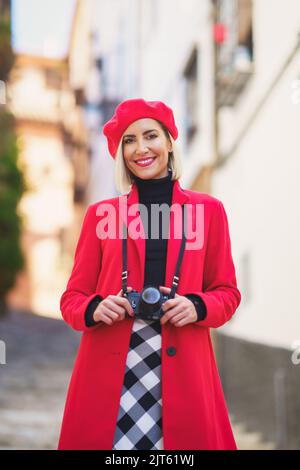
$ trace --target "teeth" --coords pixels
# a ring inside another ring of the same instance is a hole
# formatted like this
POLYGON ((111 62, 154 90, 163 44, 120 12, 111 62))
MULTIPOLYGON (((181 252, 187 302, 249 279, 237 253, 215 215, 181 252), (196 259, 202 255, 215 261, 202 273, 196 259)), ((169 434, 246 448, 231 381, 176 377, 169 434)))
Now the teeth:
POLYGON ((155 158, 151 158, 143 160, 138 160, 137 163, 142 164, 146 164, 153 160, 155 158))

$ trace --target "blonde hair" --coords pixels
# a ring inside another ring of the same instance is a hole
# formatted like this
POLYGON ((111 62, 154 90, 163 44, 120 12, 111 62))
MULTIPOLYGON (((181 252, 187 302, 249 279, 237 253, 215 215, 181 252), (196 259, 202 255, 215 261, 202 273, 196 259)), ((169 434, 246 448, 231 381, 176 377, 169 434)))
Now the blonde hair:
MULTIPOLYGON (((120 140, 116 154, 115 159, 115 170, 114 174, 115 178, 115 184, 118 191, 122 194, 129 192, 131 188, 133 181, 131 174, 126 165, 123 155, 123 147, 122 142, 124 133, 120 140)), ((173 138, 163 124, 159 122, 165 134, 170 140, 172 144, 172 150, 169 154, 168 166, 172 171, 172 180, 177 180, 181 177, 182 173, 182 169, 181 156, 178 147, 173 138)))

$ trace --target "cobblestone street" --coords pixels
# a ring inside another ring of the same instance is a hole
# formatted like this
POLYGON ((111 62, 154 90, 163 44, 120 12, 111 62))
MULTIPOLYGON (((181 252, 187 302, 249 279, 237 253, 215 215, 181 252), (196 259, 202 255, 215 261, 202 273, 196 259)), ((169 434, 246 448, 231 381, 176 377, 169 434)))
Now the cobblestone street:
MULTIPOLYGON (((75 357, 81 334, 73 330, 61 320, 36 316, 29 313, 14 312, 0 319, 0 339, 6 343, 6 364, 0 365, 0 449, 56 449, 66 395, 75 357)), ((242 425, 233 424, 233 429, 237 443, 239 449, 273 449, 272 443, 261 443, 258 434, 248 434, 244 432, 242 425)))
POLYGON ((13 312, 8 316, 0 319, 0 339, 6 342, 6 364, 0 366, 0 449, 56 449, 59 431, 67 389, 77 348, 79 343, 80 334, 70 328, 61 320, 37 316, 27 313, 13 312))

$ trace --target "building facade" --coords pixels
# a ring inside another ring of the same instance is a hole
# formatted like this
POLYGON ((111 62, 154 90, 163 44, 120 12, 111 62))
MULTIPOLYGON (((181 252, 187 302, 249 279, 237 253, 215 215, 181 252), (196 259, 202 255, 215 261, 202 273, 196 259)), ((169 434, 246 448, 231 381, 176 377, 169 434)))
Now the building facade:
POLYGON ((262 2, 256 0, 174 1, 165 0, 161 2, 142 2, 142 9, 139 23, 142 25, 140 82, 142 95, 147 99, 162 99, 175 110, 175 117, 180 129, 178 142, 182 151, 184 166, 183 184, 195 190, 207 192, 222 200, 228 215, 233 253, 238 281, 243 297, 241 305, 231 321, 213 333, 216 351, 224 388, 233 417, 251 431, 259 431, 266 440, 273 441, 278 448, 299 448, 299 400, 297 392, 300 378, 299 354, 300 326, 297 302, 297 267, 300 260, 299 236, 300 228, 296 205, 299 198, 299 128, 300 116, 299 91, 300 57, 299 41, 300 23, 300 6, 298 1, 269 0, 262 2))

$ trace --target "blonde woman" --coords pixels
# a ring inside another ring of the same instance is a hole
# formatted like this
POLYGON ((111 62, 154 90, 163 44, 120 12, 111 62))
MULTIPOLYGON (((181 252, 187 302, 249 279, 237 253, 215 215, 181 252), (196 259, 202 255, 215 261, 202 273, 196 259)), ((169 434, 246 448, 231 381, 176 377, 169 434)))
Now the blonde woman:
POLYGON ((161 101, 148 101, 139 98, 124 101, 118 105, 113 116, 102 128, 108 142, 108 149, 116 164, 116 184, 122 195, 94 203, 87 208, 76 250, 74 264, 67 287, 61 298, 61 311, 64 319, 71 327, 83 332, 80 346, 68 392, 58 449, 162 450, 209 449, 237 449, 215 360, 209 328, 217 328, 229 321, 240 303, 241 295, 237 287, 227 217, 222 201, 207 194, 184 189, 180 186, 181 162, 175 142, 179 134, 171 108, 161 101), (158 218, 153 215, 158 207, 165 209, 158 218))

